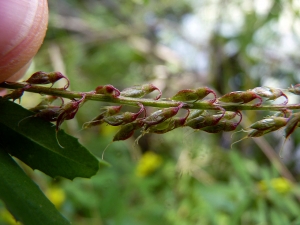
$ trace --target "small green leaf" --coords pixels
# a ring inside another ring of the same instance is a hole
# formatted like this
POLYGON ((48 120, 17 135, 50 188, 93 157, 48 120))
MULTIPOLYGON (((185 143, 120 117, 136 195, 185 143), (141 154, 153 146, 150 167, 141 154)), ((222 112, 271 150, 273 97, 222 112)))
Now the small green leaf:
POLYGON ((68 135, 61 129, 58 133, 58 137, 60 144, 65 148, 61 148, 58 143, 55 136, 55 127, 50 123, 42 119, 30 117, 33 114, 19 105, 9 101, 4 101, 0 99, 0 135, 0 146, 10 154, 18 158, 34 169, 37 169, 52 177, 61 176, 69 179, 73 179, 76 177, 90 177, 98 171, 99 167, 99 162, 89 151, 79 144, 77 139, 68 135), (29 117, 27 120, 23 118, 29 117), (23 119, 22 123, 18 123, 23 119))
POLYGON ((70 223, 57 211, 55 207, 45 196, 38 187, 23 171, 9 155, 2 149, 0 149, 0 199, 2 199, 6 205, 8 209, 18 221, 20 221, 25 225, 54 225, 70 225, 70 223))

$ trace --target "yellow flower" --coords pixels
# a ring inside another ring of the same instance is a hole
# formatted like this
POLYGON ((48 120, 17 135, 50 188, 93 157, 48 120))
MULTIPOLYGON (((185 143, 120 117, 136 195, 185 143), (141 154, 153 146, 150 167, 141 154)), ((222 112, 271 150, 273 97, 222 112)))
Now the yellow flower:
POLYGON ((60 208, 63 203, 65 200, 65 191, 64 193, 63 189, 56 187, 51 187, 46 191, 46 195, 53 204, 58 208, 60 208))
POLYGON ((0 222, 2 221, 6 223, 6 224, 13 225, 21 225, 21 223, 16 221, 16 220, 9 211, 5 209, 1 209, 0 212, 0 222))
POLYGON ((282 177, 280 178, 275 178, 271 179, 270 183, 269 184, 271 186, 268 186, 268 184, 269 183, 264 180, 259 182, 258 186, 261 191, 267 191, 270 187, 276 191, 278 193, 283 194, 288 193, 291 191, 292 185, 290 181, 282 177))
POLYGON ((162 164, 162 160, 161 156, 160 156, 155 153, 151 151, 149 151, 145 153, 140 160, 137 165, 136 171, 136 175, 140 177, 144 177, 152 173, 156 170, 157 170, 160 165, 162 164))

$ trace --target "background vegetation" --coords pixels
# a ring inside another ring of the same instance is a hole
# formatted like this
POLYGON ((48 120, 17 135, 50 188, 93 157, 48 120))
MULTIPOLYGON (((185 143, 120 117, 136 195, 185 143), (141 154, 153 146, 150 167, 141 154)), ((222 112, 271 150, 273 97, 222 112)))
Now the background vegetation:
MULTIPOLYGON (((170 97, 181 89, 209 86, 221 95, 231 91, 245 90, 259 86, 286 88, 291 84, 300 83, 299 65, 300 25, 299 13, 300 5, 298 0, 281 1, 277 0, 254 1, 190 0, 178 1, 174 0, 160 1, 135 0, 127 1, 69 0, 69 1, 49 1, 50 19, 46 39, 28 74, 38 70, 49 71, 59 71, 68 76, 71 82, 71 90, 88 91, 99 85, 112 84, 121 90, 136 84, 152 83, 162 89, 164 97, 170 97)), ((298 183, 300 170, 299 157, 299 131, 295 132, 285 144, 283 160, 278 160, 277 152, 283 143, 281 130, 261 138, 245 140, 231 147, 231 143, 243 137, 241 132, 231 137, 232 133, 210 134, 181 128, 163 135, 146 135, 140 139, 139 145, 133 145, 136 137, 124 142, 117 142, 110 145, 103 158, 112 165, 90 179, 77 178, 73 181, 58 178, 53 180, 38 171, 32 171, 23 165, 24 169, 46 194, 66 218, 76 225, 111 224, 181 224, 244 224, 300 224, 299 211, 300 192, 298 183)), ((79 138, 81 143, 100 158, 104 149, 111 141, 118 128, 104 125, 86 130, 81 130, 82 124, 96 116, 104 103, 89 102, 79 110, 75 120, 65 122, 63 126, 66 132, 79 138)), ((247 127, 250 121, 257 121, 271 112, 245 112, 242 126, 247 127)), ((0 224, 16 224, 4 207, 0 202, 0 224)), ((36 94, 26 94, 22 99, 24 107, 34 106, 41 98, 36 94)), ((299 102, 299 98, 290 96, 290 102, 299 102)))

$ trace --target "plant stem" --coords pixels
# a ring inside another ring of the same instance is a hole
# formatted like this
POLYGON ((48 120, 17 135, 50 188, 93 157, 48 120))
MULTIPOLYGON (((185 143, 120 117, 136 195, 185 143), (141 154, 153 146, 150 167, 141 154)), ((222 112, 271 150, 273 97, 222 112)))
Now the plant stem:
MULTIPOLYGON (((120 96, 118 97, 114 97, 109 95, 95 94, 92 92, 86 92, 70 91, 58 88, 45 87, 38 85, 33 85, 24 91, 30 92, 49 95, 62 97, 70 99, 81 98, 84 93, 86 95, 85 99, 88 100, 107 102, 125 105, 137 106, 138 102, 143 104, 144 106, 148 106, 160 108, 176 107, 181 103, 177 101, 163 100, 157 100, 142 98, 133 98, 120 96)), ((291 110, 296 109, 300 109, 300 104, 280 105, 267 105, 255 106, 252 104, 217 103, 213 104, 203 101, 204 102, 186 103, 182 108, 191 109, 220 110, 219 106, 229 111, 244 110, 252 110, 277 111, 281 111, 289 109, 291 110)), ((0 87, 10 89, 16 89, 23 88, 29 84, 25 83, 21 83, 17 82, 13 83, 4 82, 0 83, 0 87)))

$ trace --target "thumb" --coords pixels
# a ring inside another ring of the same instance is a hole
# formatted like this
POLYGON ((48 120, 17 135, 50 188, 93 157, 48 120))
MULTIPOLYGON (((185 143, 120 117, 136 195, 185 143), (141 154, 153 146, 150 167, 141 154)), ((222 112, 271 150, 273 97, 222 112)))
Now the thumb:
POLYGON ((48 20, 48 11, 47 0, 11 0, 7 1, 0 1, 0 30, 2 31, 0 37, 0 83, 6 80, 15 81, 19 79, 24 73, 28 67, 32 58, 36 54, 42 43, 46 32, 48 20))

